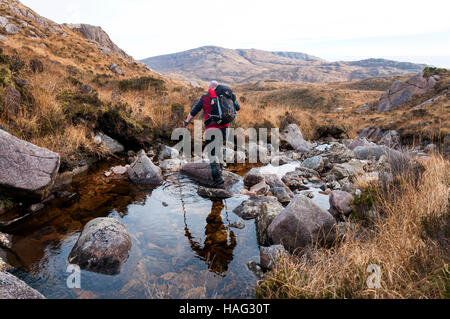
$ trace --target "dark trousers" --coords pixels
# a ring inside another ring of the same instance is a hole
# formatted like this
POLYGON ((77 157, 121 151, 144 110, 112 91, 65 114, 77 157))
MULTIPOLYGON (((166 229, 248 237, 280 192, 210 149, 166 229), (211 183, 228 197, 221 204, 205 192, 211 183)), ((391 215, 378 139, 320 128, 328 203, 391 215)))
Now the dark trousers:
MULTIPOLYGON (((215 158, 210 159, 211 172, 214 182, 222 182, 223 184, 222 173, 222 165, 221 163, 217 163, 215 159, 216 154, 215 149, 216 151, 216 147, 211 150, 211 156, 215 158)), ((226 143, 227 132, 227 128, 223 128, 219 130, 221 131, 223 140, 222 141, 222 146, 226 143)), ((214 141, 216 136, 212 135, 210 140, 207 140, 205 144, 204 150, 206 150, 207 146, 214 141)))
MULTIPOLYGON (((226 143, 227 133, 227 128, 223 128, 221 129, 217 129, 215 130, 220 130, 222 134, 223 140, 223 145, 227 144, 226 143)), ((215 136, 212 136, 211 139, 206 141, 204 148, 205 151, 207 147, 207 146, 215 140, 215 136)), ((217 155, 215 153, 215 148, 213 148, 212 152, 211 150, 211 155, 213 156, 217 155)))

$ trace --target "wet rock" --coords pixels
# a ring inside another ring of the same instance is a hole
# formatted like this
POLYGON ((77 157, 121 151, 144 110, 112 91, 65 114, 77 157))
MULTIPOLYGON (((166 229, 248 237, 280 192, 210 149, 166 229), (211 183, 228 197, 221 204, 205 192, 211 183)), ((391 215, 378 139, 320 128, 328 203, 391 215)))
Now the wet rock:
POLYGON ((270 191, 270 187, 266 184, 264 180, 263 181, 251 187, 250 190, 251 193, 255 193, 257 195, 265 195, 270 191))
POLYGON ((127 171, 127 167, 123 166, 114 166, 116 167, 112 167, 111 170, 115 175, 122 175, 126 173, 127 171))
POLYGON ((144 151, 138 153, 136 161, 129 166, 127 170, 129 178, 132 182, 136 184, 153 185, 160 185, 163 181, 163 177, 160 168, 153 164, 144 151))
POLYGON ((239 229, 243 229, 245 228, 245 224, 243 222, 239 221, 235 222, 233 222, 229 224, 229 227, 239 229))
POLYGON ((233 196, 232 192, 228 190, 216 188, 211 188, 199 187, 198 190, 198 195, 202 197, 207 198, 214 200, 221 200, 225 199, 230 198, 233 196))
POLYGON ((336 218, 336 217, 345 216, 347 217, 351 214, 352 210, 351 203, 353 200, 353 196, 349 193, 342 191, 336 190, 331 192, 329 199, 330 204, 330 208, 329 212, 336 218))
POLYGON ((268 229, 268 233, 271 239, 273 244, 282 244, 285 248, 294 250, 298 248, 303 248, 317 243, 332 242, 335 238, 335 220, 331 214, 317 206, 312 200, 302 195, 296 195, 289 205, 278 215, 270 225, 268 229))
POLYGON ((302 166, 307 168, 311 169, 320 173, 323 170, 324 166, 324 161, 322 157, 323 156, 318 155, 307 159, 303 161, 302 166))
POLYGON ((276 198, 272 196, 251 196, 251 197, 233 210, 236 215, 246 220, 255 219, 262 211, 264 206, 265 211, 273 211, 282 210, 283 208, 276 198))
POLYGON ((163 145, 161 148, 158 158, 161 161, 168 159, 175 159, 179 157, 179 152, 177 149, 170 147, 166 145, 163 145))
POLYGON ((267 270, 271 270, 275 268, 276 267, 276 263, 279 258, 284 255, 288 255, 289 254, 282 245, 273 245, 269 247, 260 247, 260 265, 263 269, 267 270))
POLYGON ((97 133, 95 136, 95 140, 97 143, 101 143, 103 147, 107 150, 112 153, 119 153, 124 151, 125 150, 124 146, 115 140, 108 136, 102 133, 97 133))
POLYGON ((299 152, 307 152, 311 150, 312 149, 312 145, 304 139, 302 134, 299 128, 296 124, 289 124, 280 134, 280 141, 285 143, 291 147, 295 150, 299 152))
POLYGON ((0 191, 6 195, 14 197, 23 197, 29 200, 41 200, 49 195, 50 190, 54 183, 60 164, 60 158, 58 154, 19 139, 0 129, 0 191))
POLYGON ((251 262, 247 262, 247 266, 250 271, 259 279, 265 278, 264 277, 264 273, 262 269, 258 264, 258 263, 254 261, 249 261, 251 262))
POLYGON ((278 203, 266 202, 260 203, 260 210, 256 217, 256 228, 258 244, 261 246, 270 244, 270 238, 268 234, 268 229, 270 225, 283 209, 283 207, 278 203))
POLYGON ((162 169, 168 171, 175 171, 181 168, 182 164, 183 164, 182 160, 178 159, 174 158, 176 159, 167 159, 162 161, 159 166, 162 169))
POLYGON ((271 187, 270 190, 274 196, 278 199, 278 201, 284 205, 287 205, 291 200, 292 199, 289 192, 283 187, 271 187))
POLYGON ((78 240, 70 253, 69 258, 70 263, 79 265, 81 269, 109 275, 120 273, 122 265, 128 258, 131 245, 131 239, 125 226, 117 220, 110 218, 96 218, 86 224, 78 240))
MULTIPOLYGON (((197 161, 184 164, 181 169, 181 172, 199 183, 203 185, 212 185, 213 181, 210 163, 206 161, 197 161)), ((242 179, 240 176, 234 173, 222 169, 222 177, 226 183, 220 188, 230 189, 238 182, 242 179)))
POLYGON ((12 248, 12 236, 8 234, 2 233, 0 231, 0 246, 1 248, 5 248, 9 249, 12 248))
POLYGON ((26 283, 14 276, 6 272, 0 271, 0 299, 45 299, 45 297, 40 293, 26 284, 26 283))
POLYGON ((271 159, 271 164, 274 166, 279 166, 287 164, 293 162, 293 159, 290 158, 284 155, 276 155, 278 156, 273 156, 271 159))
POLYGON ((251 188, 252 187, 264 181, 264 176, 263 176, 258 168, 253 168, 245 175, 244 180, 244 186, 251 188))

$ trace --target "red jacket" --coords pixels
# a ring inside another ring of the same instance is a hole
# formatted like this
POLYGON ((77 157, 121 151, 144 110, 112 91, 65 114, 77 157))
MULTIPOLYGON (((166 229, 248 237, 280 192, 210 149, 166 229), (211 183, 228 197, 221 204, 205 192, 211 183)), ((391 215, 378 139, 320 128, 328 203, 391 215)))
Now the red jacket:
MULTIPOLYGON (((209 90, 209 93, 202 96, 202 97, 199 101, 194 107, 191 111, 190 114, 195 117, 202 108, 204 112, 204 120, 206 121, 211 113, 212 107, 211 103, 211 99, 217 97, 215 91, 213 90, 209 90)), ((230 126, 230 123, 223 125, 219 125, 216 123, 209 123, 211 124, 207 125, 205 129, 220 128, 218 129, 226 128, 230 126)))

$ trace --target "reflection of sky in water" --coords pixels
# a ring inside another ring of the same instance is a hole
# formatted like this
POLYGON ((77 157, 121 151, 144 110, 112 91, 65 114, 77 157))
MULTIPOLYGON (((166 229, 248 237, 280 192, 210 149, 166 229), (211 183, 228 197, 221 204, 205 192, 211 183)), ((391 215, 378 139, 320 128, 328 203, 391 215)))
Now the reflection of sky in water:
MULTIPOLYGON (((257 244, 254 221, 244 221, 246 227, 242 230, 231 228, 228 224, 241 220, 231 211, 248 197, 240 195, 226 201, 224 205, 213 205, 211 201, 201 198, 197 194, 197 187, 187 179, 173 175, 167 177, 167 181, 161 186, 150 192, 135 204, 133 198, 142 197, 142 192, 133 189, 125 193, 121 187, 120 194, 112 194, 105 185, 95 185, 95 191, 85 188, 78 191, 92 194, 82 197, 83 207, 90 207, 90 200, 96 201, 96 196, 111 196, 112 200, 105 203, 110 216, 119 220, 126 226, 132 238, 132 247, 129 258, 123 266, 120 275, 110 276, 82 271, 82 290, 71 290, 66 287, 66 279, 69 274, 65 272, 67 265, 67 258, 78 237, 81 226, 89 220, 92 212, 84 210, 80 212, 80 204, 73 207, 47 207, 43 214, 42 220, 32 219, 25 225, 25 229, 13 238, 16 242, 15 253, 19 258, 8 253, 8 261, 21 269, 14 273, 48 297, 53 298, 75 298, 79 297, 100 298, 177 298, 216 297, 239 298, 252 297, 256 279, 245 265, 250 260, 259 260, 259 250, 257 244), (125 208, 116 209, 116 203, 129 199, 125 208), (73 230, 67 232, 66 224, 77 225, 73 230), (41 224, 47 218, 45 225, 41 224)), ((242 182, 236 187, 242 188, 242 182)))

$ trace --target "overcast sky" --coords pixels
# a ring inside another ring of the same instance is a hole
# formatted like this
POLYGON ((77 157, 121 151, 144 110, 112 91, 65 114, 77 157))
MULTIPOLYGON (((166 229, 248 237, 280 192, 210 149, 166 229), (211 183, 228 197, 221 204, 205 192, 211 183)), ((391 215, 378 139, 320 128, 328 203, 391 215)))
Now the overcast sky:
POLYGON ((110 36, 114 42, 136 59, 177 52, 205 45, 214 45, 230 48, 254 48, 266 50, 303 52, 333 61, 380 57, 405 61, 418 62, 450 68, 450 1, 446 0, 379 0, 375 1, 351 0, 311 0, 307 1, 291 0, 222 0, 218 1, 190 0, 78 0, 74 1, 48 0, 22 0, 22 2, 41 15, 59 23, 86 23, 101 26, 110 36))

